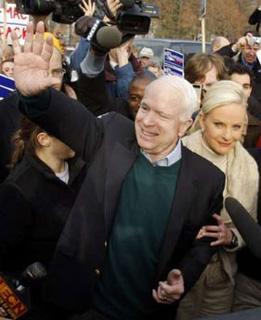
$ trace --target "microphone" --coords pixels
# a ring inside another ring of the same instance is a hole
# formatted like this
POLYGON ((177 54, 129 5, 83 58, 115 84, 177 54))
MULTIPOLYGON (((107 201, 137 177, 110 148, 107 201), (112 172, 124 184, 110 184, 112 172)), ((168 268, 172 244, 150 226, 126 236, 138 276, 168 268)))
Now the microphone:
POLYGON ((35 262, 27 267, 23 273, 20 280, 14 279, 9 276, 5 276, 2 274, 0 274, 0 317, 5 317, 11 319, 17 319, 21 317, 30 310, 30 299, 28 287, 34 283, 34 282, 46 277, 47 273, 46 270, 42 264, 38 262, 35 262))
POLYGON ((36 281, 38 281, 46 277, 47 276, 47 272, 44 266, 39 262, 35 262, 27 267, 22 274, 20 281, 20 286, 18 287, 17 288, 18 291, 20 287, 24 287, 21 289, 28 287, 29 287, 36 281))
POLYGON ((122 40, 122 34, 119 29, 115 26, 109 26, 100 20, 94 17, 83 16, 77 20, 75 26, 75 33, 80 36, 85 37, 90 43, 92 48, 96 51, 101 54, 105 54, 111 49, 116 47, 120 45, 122 40))
POLYGON ((100 47, 104 48, 108 50, 120 46, 122 39, 122 34, 116 26, 104 26, 98 30, 96 36, 96 40, 100 47))
POLYGON ((233 222, 243 238, 251 252, 259 259, 261 259, 261 227, 250 215, 247 211, 241 204, 241 203, 234 198, 230 197, 225 199, 225 207, 229 214, 233 222))

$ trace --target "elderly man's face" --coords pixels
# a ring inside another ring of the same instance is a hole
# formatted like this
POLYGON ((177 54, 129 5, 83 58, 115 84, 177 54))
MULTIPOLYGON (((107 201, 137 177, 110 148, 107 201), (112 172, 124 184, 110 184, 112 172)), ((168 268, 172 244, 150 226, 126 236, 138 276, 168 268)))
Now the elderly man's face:
POLYGON ((180 121, 180 103, 181 95, 177 92, 177 98, 173 101, 173 93, 171 96, 171 90, 163 87, 155 81, 153 82, 146 88, 144 97, 135 119, 135 127, 137 140, 139 145, 150 157, 153 162, 165 158, 175 147, 179 137, 183 135, 188 126, 187 123, 180 121))
POLYGON ((253 64, 256 60, 256 53, 259 49, 259 45, 257 44, 252 45, 254 46, 245 45, 242 49, 242 55, 246 62, 250 64, 253 64))

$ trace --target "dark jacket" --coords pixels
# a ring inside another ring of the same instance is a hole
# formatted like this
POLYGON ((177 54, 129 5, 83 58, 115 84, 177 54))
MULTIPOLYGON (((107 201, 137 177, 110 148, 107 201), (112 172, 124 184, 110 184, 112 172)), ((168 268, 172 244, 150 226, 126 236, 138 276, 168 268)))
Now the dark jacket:
MULTIPOLYGON (((85 107, 58 92, 51 89, 37 101, 32 99, 24 99, 21 109, 30 113, 28 106, 38 108, 49 100, 49 108, 41 114, 34 112, 34 121, 70 146, 89 163, 86 177, 58 245, 56 260, 53 267, 53 274, 47 290, 50 299, 67 308, 78 312, 86 310, 91 302, 93 289, 102 271, 107 248, 123 181, 134 163, 139 153, 133 122, 116 113, 110 113, 97 120, 85 107)), ((215 250, 209 244, 208 240, 195 240, 198 231, 205 224, 212 223, 212 213, 221 211, 222 203, 222 195, 224 184, 224 174, 211 163, 183 147, 182 154, 181 167, 169 220, 160 252, 159 262, 152 287, 157 287, 159 279, 165 280, 168 273, 174 266, 182 271, 186 291, 191 288, 206 266, 215 250)), ((158 319, 159 314, 165 319, 171 316, 177 305, 159 305, 155 303, 160 313, 152 315, 150 319, 158 319)))
MULTIPOLYGON (((36 262, 41 262, 48 272, 50 263, 53 257, 57 242, 62 231, 84 176, 85 166, 84 162, 79 159, 70 162, 69 166, 70 176, 68 185, 63 182, 54 175, 53 171, 40 160, 33 156, 25 155, 22 161, 18 164, 5 181, 0 186, 0 270, 3 274, 12 276, 19 279, 26 267, 36 262)), ((46 280, 46 278, 41 281, 35 281, 30 284, 31 302, 30 311, 21 319, 32 320, 30 319, 47 320, 63 318, 62 310, 45 301, 42 294, 42 288, 46 280)))
POLYGON ((51 169, 35 156, 25 155, 22 161, 18 164, 5 181, 0 186, 0 270, 6 272, 21 273, 28 265, 37 261, 42 263, 48 268, 56 246, 57 241, 66 221, 77 194, 84 172, 84 165, 83 161, 79 159, 70 164, 70 179, 68 185, 57 178, 51 169))

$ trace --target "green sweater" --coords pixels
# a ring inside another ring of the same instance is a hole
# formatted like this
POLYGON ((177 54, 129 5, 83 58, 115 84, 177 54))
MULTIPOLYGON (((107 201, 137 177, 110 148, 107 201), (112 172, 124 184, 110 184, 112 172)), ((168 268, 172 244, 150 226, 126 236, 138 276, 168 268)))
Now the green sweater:
POLYGON ((109 316, 110 319, 133 319, 144 319, 152 309, 153 302, 152 297, 152 290, 159 258, 160 250, 165 232, 169 219, 180 165, 180 161, 168 167, 153 166, 141 153, 130 171, 125 180, 122 189, 118 206, 114 225, 109 242, 108 253, 105 263, 104 271, 95 291, 94 306, 104 314, 109 316))

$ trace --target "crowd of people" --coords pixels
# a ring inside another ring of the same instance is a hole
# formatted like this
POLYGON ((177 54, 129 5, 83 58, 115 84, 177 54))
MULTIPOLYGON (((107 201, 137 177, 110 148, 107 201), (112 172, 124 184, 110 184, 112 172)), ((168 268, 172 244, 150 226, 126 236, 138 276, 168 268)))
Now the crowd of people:
MULTIPOLYGON (((232 197, 239 201, 256 223, 261 224, 260 170, 261 165, 261 67, 257 54, 261 47, 258 39, 248 32, 233 43, 221 35, 213 40, 211 53, 200 53, 189 56, 185 61, 184 78, 163 73, 161 58, 156 56, 151 48, 134 49, 132 37, 128 37, 118 47, 101 51, 83 36, 68 61, 64 55, 64 47, 47 29, 43 21, 28 24, 25 42, 22 47, 16 34, 12 32, 12 43, 1 63, 1 72, 15 79, 16 90, 0 102, 0 273, 19 279, 28 265, 38 261, 47 269, 47 277, 32 284, 30 309, 23 319, 122 320, 168 319, 190 320, 261 307, 261 279, 259 269, 261 261, 247 246, 224 205, 225 198, 232 197)), ((86 18, 95 14, 95 2, 83 0, 80 6, 86 18)), ((122 6, 120 0, 106 0, 111 13, 115 14, 122 6)), ((111 19, 105 16, 104 21, 111 19)))

